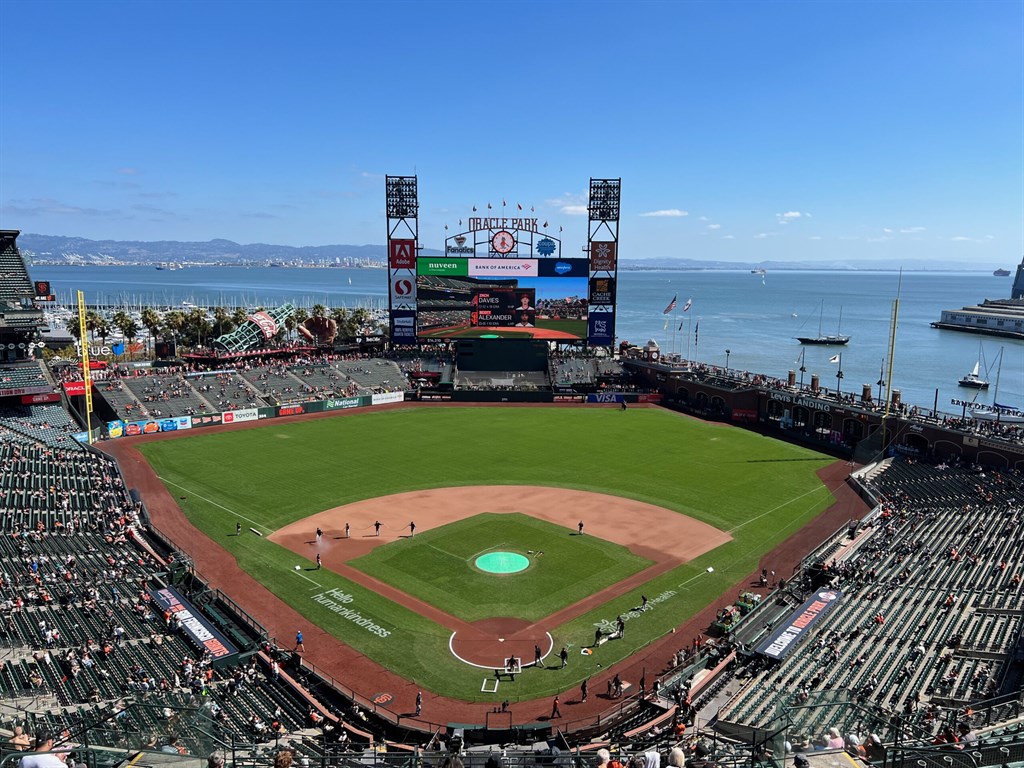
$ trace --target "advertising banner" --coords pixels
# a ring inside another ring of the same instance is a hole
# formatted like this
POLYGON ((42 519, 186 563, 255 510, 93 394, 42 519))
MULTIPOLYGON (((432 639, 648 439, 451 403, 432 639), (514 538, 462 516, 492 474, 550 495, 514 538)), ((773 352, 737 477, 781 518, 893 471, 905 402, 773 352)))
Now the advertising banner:
POLYGON ((225 424, 255 421, 259 418, 259 412, 257 408, 250 408, 224 412, 222 415, 222 423, 225 424))
POLYGON ((120 420, 115 420, 107 423, 107 427, 108 437, 113 438, 118 438, 124 436, 125 432, 125 423, 120 420))
POLYGON ((815 624, 819 622, 838 602, 844 594, 838 590, 822 590, 812 595, 773 632, 756 647, 756 652, 775 659, 782 659, 790 652, 815 624))
POLYGON ((394 306, 403 306, 410 307, 415 305, 416 299, 416 281, 415 276, 408 274, 403 275, 395 275, 391 277, 390 284, 391 299, 394 306))
POLYGON ((154 420, 146 420, 126 423, 124 432, 125 436, 135 436, 145 434, 152 434, 160 432, 160 426, 158 422, 154 420))
POLYGON ((23 404, 28 404, 28 405, 41 403, 60 402, 60 394, 51 392, 51 393, 28 395, 22 395, 19 401, 23 404))
POLYGON ((416 343, 416 310, 393 310, 391 313, 391 342, 398 344, 412 344, 416 343))
POLYGON ((278 325, 276 320, 264 310, 253 314, 248 318, 258 326, 265 339, 271 339, 278 332, 278 325))
POLYGON ((182 629, 197 648, 210 653, 214 661, 232 656, 238 652, 236 647, 215 627, 204 617, 195 610, 190 602, 172 586, 159 589, 148 589, 159 612, 168 611, 181 622, 182 629))
POLYGON ((392 270, 399 269, 414 269, 416 265, 415 242, 411 239, 393 239, 389 241, 389 265, 392 270))
POLYGON ((617 252, 617 243, 613 242, 596 242, 592 241, 590 245, 590 269, 595 272, 602 271, 610 272, 616 270, 617 252))
POLYGON ((452 276, 456 277, 468 275, 468 259, 462 258, 452 258, 433 257, 429 258, 420 258, 417 263, 417 271, 419 275, 442 276, 452 276))
POLYGON ((166 432, 191 429, 192 425, 192 416, 181 416, 162 419, 158 421, 161 432, 166 432))
POLYGON ((277 407, 258 407, 258 419, 262 420, 270 418, 275 418, 277 415, 277 407))
POLYGON ((308 412, 306 408, 306 404, 300 403, 292 404, 277 406, 277 415, 280 417, 287 416, 300 415, 308 412))
POLYGON ((404 401, 404 392, 390 392, 386 393, 376 393, 371 395, 371 405, 377 405, 404 401))
POLYGON ((323 401, 323 410, 327 411, 331 410, 342 409, 356 408, 364 405, 363 400, 368 398, 362 397, 349 397, 351 398, 330 399, 323 401))
POLYGON ((63 387, 68 396, 85 396, 85 385, 84 381, 79 380, 77 381, 72 381, 64 382, 63 387))
POLYGON ((613 305, 615 302, 615 279, 607 277, 595 277, 590 279, 590 292, 589 299, 591 305, 613 305))
POLYGON ((592 393, 587 395, 587 403, 620 403, 625 400, 625 396, 621 393, 607 392, 600 393, 592 393))
POLYGON ((587 259, 541 259, 537 261, 539 277, 589 277, 589 265, 587 259))
POLYGON ((614 339, 614 312, 593 312, 588 317, 588 343, 592 346, 612 346, 614 339))
POLYGON ((468 259, 468 275, 472 277, 536 277, 538 273, 538 261, 534 259, 498 259, 468 259))
POLYGON ((192 428, 221 425, 222 417, 220 413, 207 415, 197 416, 192 416, 192 428))

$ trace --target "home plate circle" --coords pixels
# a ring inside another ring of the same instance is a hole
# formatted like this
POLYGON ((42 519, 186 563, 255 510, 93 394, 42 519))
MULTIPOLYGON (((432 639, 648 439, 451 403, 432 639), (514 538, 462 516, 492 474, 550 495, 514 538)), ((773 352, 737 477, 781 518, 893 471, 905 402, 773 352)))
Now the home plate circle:
POLYGON ((494 574, 511 574, 520 572, 529 568, 530 562, 526 556, 513 552, 497 551, 482 555, 476 558, 474 565, 483 572, 494 574))

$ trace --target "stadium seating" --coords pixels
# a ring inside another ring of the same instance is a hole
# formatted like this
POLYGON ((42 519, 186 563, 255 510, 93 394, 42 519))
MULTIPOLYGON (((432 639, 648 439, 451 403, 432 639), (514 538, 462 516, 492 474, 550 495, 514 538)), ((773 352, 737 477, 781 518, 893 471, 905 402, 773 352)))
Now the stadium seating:
POLYGON ((893 461, 865 482, 883 502, 870 522, 868 534, 842 562, 829 561, 821 552, 816 558, 844 597, 819 628, 779 665, 753 676, 750 683, 731 701, 722 716, 731 721, 767 726, 778 714, 779 704, 786 704, 794 726, 809 734, 819 734, 832 725, 848 730, 866 718, 865 712, 878 708, 875 727, 886 737, 894 736, 894 715, 925 729, 936 723, 936 707, 962 708, 994 696, 1020 636, 1020 578, 1024 571, 1024 543, 1016 536, 1021 514, 1018 479, 1008 475, 979 473, 976 469, 893 461), (834 691, 851 692, 847 706, 823 706, 820 697, 834 691))

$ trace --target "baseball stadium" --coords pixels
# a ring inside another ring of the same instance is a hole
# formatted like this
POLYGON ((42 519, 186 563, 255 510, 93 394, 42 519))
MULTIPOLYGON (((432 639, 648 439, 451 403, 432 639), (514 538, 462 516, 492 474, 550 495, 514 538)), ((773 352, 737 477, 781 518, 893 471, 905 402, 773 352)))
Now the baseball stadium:
MULTIPOLYGON (((389 302, 388 315, 347 337, 326 312, 298 320, 292 305, 243 311, 237 323, 205 344, 164 336, 133 365, 80 343, 76 361, 41 354, 49 285, 31 280, 13 229, 0 232, 0 452, 3 538, 0 722, 6 764, 31 751, 57 751, 82 766, 190 764, 270 766, 284 749, 304 766, 442 766, 452 755, 473 766, 683 765, 964 767, 1023 765, 1021 600, 1024 432, 907 409, 896 392, 840 399, 823 388, 663 355, 656 344, 614 346, 619 179, 591 179, 587 259, 567 259, 546 221, 488 218, 448 240, 444 258, 419 259, 417 179, 386 178, 389 302)), ((94 308, 79 299, 78 331, 85 340, 94 308)))

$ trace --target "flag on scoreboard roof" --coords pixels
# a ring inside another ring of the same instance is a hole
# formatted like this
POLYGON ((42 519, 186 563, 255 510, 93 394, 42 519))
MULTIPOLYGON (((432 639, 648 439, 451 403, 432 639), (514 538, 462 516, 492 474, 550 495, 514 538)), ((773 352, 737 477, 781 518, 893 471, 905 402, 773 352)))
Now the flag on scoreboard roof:
POLYGON ((699 319, 695 327, 695 337, 694 342, 696 346, 698 338, 699 332, 699 319))
POLYGON ((506 200, 504 199, 502 199, 502 206, 505 207, 506 207, 506 200))
POLYGON ((475 205, 472 207, 472 211, 476 212, 477 211, 477 207, 475 205))
POLYGON ((672 312, 676 308, 677 304, 677 300, 678 296, 676 294, 673 298, 663 312, 663 314, 668 314, 672 312))
POLYGON ((692 298, 688 298, 683 307, 682 311, 685 312, 689 310, 691 308, 692 304, 692 298))
POLYGON ((832 363, 839 363, 841 358, 841 356, 837 354, 829 358, 829 362, 832 363))
POLYGON ((492 209, 492 205, 488 202, 487 207, 489 210, 492 209))
POLYGON ((517 207, 519 211, 523 210, 523 208, 521 204, 519 203, 517 203, 517 207))

